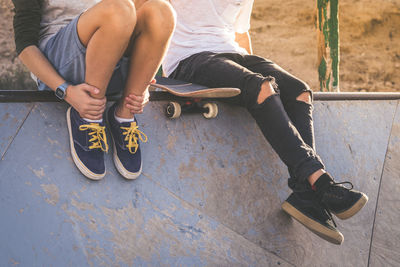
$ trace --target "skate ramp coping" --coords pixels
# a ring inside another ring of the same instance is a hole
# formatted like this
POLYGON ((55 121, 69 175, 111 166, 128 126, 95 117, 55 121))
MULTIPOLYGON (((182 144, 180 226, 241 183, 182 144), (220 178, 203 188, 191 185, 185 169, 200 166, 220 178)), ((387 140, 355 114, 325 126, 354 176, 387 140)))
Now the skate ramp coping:
POLYGON ((138 118, 140 126, 149 138, 149 142, 142 145, 143 157, 143 175, 135 181, 124 180, 114 168, 110 152, 106 157, 107 174, 103 180, 96 182, 90 181, 79 173, 70 156, 65 119, 66 105, 61 103, 0 103, 0 207, 2 218, 0 225, 0 265, 42 266, 102 266, 172 265, 187 266, 307 266, 326 265, 349 266, 383 266, 400 264, 400 231, 396 223, 400 221, 400 111, 399 100, 379 101, 315 101, 314 121, 317 151, 324 161, 328 171, 339 181, 350 181, 369 196, 369 202, 359 214, 346 221, 335 220, 345 239, 341 246, 330 244, 310 232, 283 212, 280 206, 290 193, 287 184, 287 170, 264 138, 251 116, 243 109, 219 103, 219 116, 208 121, 199 114, 183 116, 175 120, 166 119, 162 112, 163 102, 151 102, 138 118))

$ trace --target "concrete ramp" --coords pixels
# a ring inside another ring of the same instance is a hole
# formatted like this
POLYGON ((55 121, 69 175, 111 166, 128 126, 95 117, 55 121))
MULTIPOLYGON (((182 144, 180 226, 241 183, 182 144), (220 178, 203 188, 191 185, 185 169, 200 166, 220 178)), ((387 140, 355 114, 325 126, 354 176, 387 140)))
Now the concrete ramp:
POLYGON ((70 156, 65 119, 66 105, 57 103, 0 104, 0 212, 0 266, 244 266, 369 266, 400 265, 400 185, 400 109, 399 100, 386 101, 316 101, 315 106, 315 123, 317 148, 329 171, 340 181, 351 180, 356 187, 367 193, 370 201, 361 212, 347 221, 336 220, 338 227, 345 237, 344 244, 337 246, 320 239, 284 213, 279 207, 289 194, 287 186, 287 170, 262 135, 251 116, 243 109, 219 103, 220 113, 216 119, 206 120, 200 115, 185 115, 176 120, 166 119, 162 112, 162 102, 151 102, 138 118, 143 130, 149 137, 149 143, 143 144, 144 164, 143 175, 135 181, 125 181, 117 172, 113 165, 110 152, 106 157, 107 176, 99 182, 90 181, 80 174, 74 165, 70 156))

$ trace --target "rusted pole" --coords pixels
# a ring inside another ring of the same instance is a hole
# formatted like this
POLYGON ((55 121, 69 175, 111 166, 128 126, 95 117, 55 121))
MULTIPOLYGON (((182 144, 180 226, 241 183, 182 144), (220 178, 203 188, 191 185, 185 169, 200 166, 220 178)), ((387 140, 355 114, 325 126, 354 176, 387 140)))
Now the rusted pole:
POLYGON ((318 68, 320 87, 320 91, 340 91, 339 88, 339 34, 338 11, 338 0, 317 0, 317 20, 318 42, 318 68))

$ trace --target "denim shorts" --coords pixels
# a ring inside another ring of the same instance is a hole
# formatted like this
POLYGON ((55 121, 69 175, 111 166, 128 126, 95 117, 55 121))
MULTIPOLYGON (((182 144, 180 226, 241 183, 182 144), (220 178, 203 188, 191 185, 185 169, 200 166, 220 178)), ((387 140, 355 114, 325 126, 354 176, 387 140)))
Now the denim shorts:
MULTIPOLYGON (((86 49, 79 39, 77 31, 77 23, 80 16, 78 16, 67 25, 61 29, 47 41, 46 45, 42 51, 43 53, 62 77, 68 82, 75 85, 80 84, 85 82, 85 74, 86 62, 85 64, 86 49)), ((123 57, 117 64, 108 86, 107 89, 107 94, 112 94, 117 93, 123 90, 126 80, 129 66, 127 57, 123 57)), ((38 90, 51 90, 48 86, 38 79, 37 78, 38 90)))

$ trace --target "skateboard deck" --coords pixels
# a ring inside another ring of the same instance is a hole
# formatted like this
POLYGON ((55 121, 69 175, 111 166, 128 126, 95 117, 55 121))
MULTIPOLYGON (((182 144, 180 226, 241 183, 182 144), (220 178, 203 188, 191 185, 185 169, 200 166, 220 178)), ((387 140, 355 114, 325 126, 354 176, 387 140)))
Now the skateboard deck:
POLYGON ((209 88, 205 86, 181 81, 162 77, 156 77, 157 82, 155 84, 151 84, 150 88, 156 91, 165 91, 179 97, 196 98, 219 98, 232 97, 240 94, 240 89, 236 88, 231 88, 227 87, 223 88, 209 88))
POLYGON ((183 113, 202 113, 205 118, 215 118, 218 113, 218 107, 216 103, 207 102, 211 100, 216 100, 219 98, 224 98, 233 97, 239 95, 241 91, 237 88, 209 88, 205 86, 162 77, 156 77, 156 84, 151 84, 150 89, 155 91, 155 93, 167 93, 173 96, 170 102, 166 105, 165 110, 166 116, 173 119, 178 117, 183 113))

